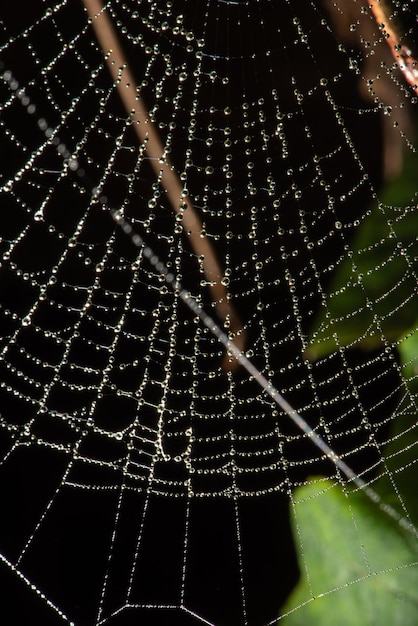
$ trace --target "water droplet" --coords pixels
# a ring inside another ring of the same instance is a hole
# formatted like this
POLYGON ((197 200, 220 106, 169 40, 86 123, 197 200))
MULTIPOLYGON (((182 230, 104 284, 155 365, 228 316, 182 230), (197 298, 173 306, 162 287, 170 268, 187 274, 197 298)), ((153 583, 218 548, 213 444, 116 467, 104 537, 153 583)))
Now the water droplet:
POLYGON ((76 172, 79 166, 78 160, 75 158, 70 158, 68 165, 69 165, 69 169, 76 172))

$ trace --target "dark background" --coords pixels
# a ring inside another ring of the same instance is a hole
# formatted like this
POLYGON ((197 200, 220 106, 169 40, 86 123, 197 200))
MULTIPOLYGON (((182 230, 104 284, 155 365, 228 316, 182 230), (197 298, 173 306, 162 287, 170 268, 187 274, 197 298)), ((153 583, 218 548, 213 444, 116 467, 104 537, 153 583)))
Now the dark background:
MULTIPOLYGON (((66 284, 91 286, 115 225, 100 205, 91 207, 83 234, 67 255, 30 325, 19 333, 19 343, 10 345, 1 370, 0 406, 4 427, 1 431, 1 552, 14 564, 52 497, 53 502, 19 566, 27 581, 0 563, 5 624, 61 624, 63 619, 29 588, 31 581, 78 626, 93 625, 106 571, 105 616, 123 606, 142 518, 145 522, 131 596, 132 604, 174 605, 178 604, 186 515, 190 521, 185 606, 218 626, 243 624, 241 586, 245 586, 248 626, 259 626, 273 619, 299 577, 288 512, 288 493, 310 475, 336 473, 285 419, 280 421, 283 449, 241 457, 250 471, 237 477, 240 491, 260 496, 195 498, 189 504, 184 492, 172 499, 143 491, 141 475, 128 479, 121 505, 118 500, 123 474, 73 458, 76 442, 83 440, 80 456, 121 465, 126 456, 126 442, 99 435, 88 423, 111 433, 134 422, 138 404, 116 394, 114 389, 135 390, 144 373, 145 349, 136 338, 152 331, 152 313, 163 301, 163 311, 171 311, 172 295, 158 292, 159 279, 146 268, 141 270, 142 289, 135 289, 125 335, 114 355, 117 364, 133 363, 131 367, 114 371, 91 416, 88 412, 96 392, 97 380, 88 370, 106 367, 112 335, 97 323, 116 324, 129 286, 130 271, 122 270, 135 259, 136 251, 119 232, 95 297, 92 318, 81 323, 79 341, 72 338, 86 292, 66 288, 66 284), (59 366, 60 372, 43 409, 37 402, 59 366), (120 514, 110 570, 106 570, 116 510, 120 514), (35 328, 56 332, 63 340, 60 344, 35 328), (61 363, 67 341, 73 342, 67 363, 61 363), (13 368, 41 384, 36 387, 14 373, 13 368), (63 478, 89 488, 62 487, 63 478), (240 578, 238 538, 241 550, 243 582, 240 578), (116 489, 91 489, 112 483, 116 489), (277 463, 275 473, 262 467, 277 463), (35 355, 38 361, 25 359, 24 353, 35 355), (280 493, 267 493, 279 483, 280 493)), ((312 256, 325 290, 333 274, 327 270, 347 252, 333 225, 337 214, 348 240, 353 236, 355 219, 362 216, 382 182, 382 117, 378 114, 358 114, 372 107, 360 94, 357 74, 348 69, 347 54, 340 51, 333 33, 319 27, 318 7, 305 2, 218 3, 206 21, 207 3, 183 0, 167 20, 172 29, 175 15, 184 13, 184 28, 205 39, 203 72, 229 76, 228 87, 206 80, 200 90, 195 136, 190 143, 195 165, 188 173, 188 188, 222 259, 229 255, 233 276, 229 290, 247 327, 256 365, 266 367, 259 327, 265 327, 273 379, 295 408, 306 407, 306 418, 315 427, 323 416, 334 447, 358 473, 381 461, 379 442, 387 438, 389 418, 398 399, 394 391, 399 383, 397 352, 342 350, 315 367, 307 377, 286 280, 288 274, 295 277, 302 331, 307 333, 321 303, 316 276, 308 274, 312 256), (266 188, 266 163, 259 123, 245 129, 240 104, 248 101, 250 122, 263 110, 265 131, 273 137, 278 122, 271 90, 276 90, 289 152, 283 159, 283 141, 269 141, 270 166, 282 204, 273 212, 266 188), (234 178, 232 191, 233 215, 227 218, 222 208, 225 180, 220 167, 225 155, 223 128, 231 126, 234 178), (309 254, 300 231, 300 202, 288 191, 292 182, 302 192, 306 223, 312 240, 326 236, 326 243, 309 254), (360 161, 356 161, 318 80, 325 77, 360 161), (258 273, 250 262, 255 247, 248 238, 252 206, 257 207, 258 251, 264 265, 258 273), (249 185, 244 135, 251 134, 254 166, 249 185), (334 158, 322 158, 324 186, 316 178, 313 157, 334 152, 334 158), (360 162, 369 179, 342 202, 337 199, 355 186, 361 174, 360 162), (293 80, 301 93, 315 92, 305 100, 301 117, 293 80), (362 427, 362 409, 367 413, 375 438, 362 427), (214 146, 205 145, 208 124, 213 123, 214 146), (298 27, 308 34, 310 47, 300 46, 298 27), (210 162, 216 167, 209 183, 203 165, 210 162), (336 198, 335 213, 326 210, 330 193, 336 198), (272 236, 279 224, 282 232, 278 251, 278 239, 272 236), (232 242, 223 236, 228 229, 235 233, 232 242), (232 112, 226 123, 224 108, 228 106, 232 112), (336 425, 334 415, 346 415, 336 425)), ((60 179, 61 159, 51 145, 9 193, 1 193, 3 249, 27 227, 25 235, 0 270, 2 346, 8 344, 22 317, 39 297, 39 288, 66 249, 113 150, 115 137, 124 128, 126 115, 115 92, 105 105, 105 113, 82 150, 79 161, 87 173, 81 182, 74 173, 60 179), (33 221, 33 215, 49 193, 44 222, 33 221)), ((23 10, 13 2, 1 9, 5 42, 28 27, 28 38, 19 38, 5 47, 0 58, 25 88, 39 111, 30 117, 17 101, 1 115, 10 134, 1 133, 2 182, 14 174, 45 139, 35 124, 39 112, 53 128, 90 80, 90 71, 102 61, 91 27, 44 77, 42 70, 87 23, 81 3, 72 2, 52 20, 40 21, 48 5, 35 1, 23 10)), ((191 75, 198 62, 181 38, 164 37, 150 25, 163 20, 140 5, 149 24, 130 19, 123 41, 130 65, 140 84, 149 61, 142 45, 133 46, 128 37, 143 32, 148 47, 159 44, 161 52, 170 56, 175 72, 157 114, 165 138, 183 63, 190 73, 172 133, 172 160, 178 172, 184 169, 194 82, 191 75)), ((173 259, 172 249, 181 238, 183 283, 211 309, 210 293, 200 287, 197 261, 184 236, 169 240, 175 225, 171 208, 162 193, 156 213, 148 221, 133 202, 126 203, 126 214, 163 259, 173 259)), ((232 427, 237 436, 274 433, 276 419, 257 396, 256 387, 239 372, 235 377, 238 418, 232 427)), ((209 373, 218 369, 222 350, 209 340, 199 356, 201 414, 222 413, 229 382, 218 373, 212 382, 209 373)), ((103 71, 59 132, 60 140, 73 149, 100 110, 101 100, 112 83, 103 71)), ((183 393, 170 399, 172 410, 185 411, 184 422, 166 425, 172 436, 166 443, 182 451, 193 375, 180 360, 173 365, 173 385, 183 393)), ((108 624, 200 624, 192 615, 172 609, 131 609, 115 615, 108 624)), ((137 153, 121 152, 103 191, 115 208, 125 202, 137 153)), ((193 477, 193 489, 211 494, 231 489, 231 474, 216 473, 193 477)), ((139 206, 150 198, 154 175, 147 165, 134 183, 134 196, 139 206)), ((159 56, 141 91, 150 108, 164 69, 159 56)), ((200 438, 229 433, 232 425, 222 419, 193 424, 200 438)), ((180 354, 186 357, 193 349, 184 342, 194 333, 193 318, 184 310, 179 330, 180 354)), ((162 485, 167 477, 183 478, 177 465, 162 464, 154 469, 162 485)), ((197 446, 195 456, 222 453, 224 443, 197 446)), ((151 379, 161 380, 164 357, 150 361, 151 379)), ((150 385, 145 392, 147 402, 158 404, 158 387, 150 385)), ((140 422, 154 426, 157 412, 143 410, 140 422)), ((133 8, 113 7, 122 24, 133 8)), ((126 133, 125 144, 138 146, 133 130, 126 133)), ((349 52, 361 67, 361 51, 355 47, 349 52)), ((1 85, 2 103, 10 97, 7 86, 1 85)), ((162 323, 161 340, 169 336, 169 325, 162 323)), ((141 449, 130 452, 141 460, 141 449)))

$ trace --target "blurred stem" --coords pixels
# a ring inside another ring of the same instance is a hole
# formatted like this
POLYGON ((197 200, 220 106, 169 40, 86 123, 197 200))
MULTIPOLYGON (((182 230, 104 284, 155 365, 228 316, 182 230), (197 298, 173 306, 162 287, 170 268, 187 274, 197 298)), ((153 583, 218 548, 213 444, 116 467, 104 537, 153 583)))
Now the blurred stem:
POLYGON ((417 93, 418 89, 418 65, 409 47, 402 42, 401 37, 393 23, 390 13, 391 10, 390 3, 379 0, 375 0, 369 3, 369 7, 382 33, 388 44, 394 58, 408 83, 417 93))

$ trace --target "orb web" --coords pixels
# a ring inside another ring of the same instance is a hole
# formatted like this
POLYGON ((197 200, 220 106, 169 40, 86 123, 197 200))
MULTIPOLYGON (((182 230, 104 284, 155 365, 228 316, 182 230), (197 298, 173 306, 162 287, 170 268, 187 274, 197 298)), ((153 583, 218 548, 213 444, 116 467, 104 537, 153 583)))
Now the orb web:
POLYGON ((31 612, 47 623, 102 624, 155 623, 259 626, 295 620, 315 598, 390 577, 395 569, 414 582, 416 557, 401 549, 378 560, 357 494, 337 467, 234 360, 147 258, 144 245, 155 252, 173 277, 220 326, 333 451, 404 519, 414 523, 413 476, 416 456, 417 298, 416 185, 413 117, 416 95, 385 39, 392 24, 401 50, 415 47, 413 8, 402 3, 384 4, 386 24, 380 24, 366 2, 187 1, 87 2, 32 2, 30 8, 9 7, 1 11, 1 70, 1 310, 0 404, 2 525, 0 550, 9 605, 19 620, 22 596, 31 612), (351 549, 361 563, 358 570, 346 569, 327 555, 336 582, 321 583, 306 526, 311 501, 326 519, 329 493, 335 494, 333 529, 341 522, 351 549), (111 217, 109 206, 131 226, 145 244, 135 247, 111 217), (283 605, 301 570, 309 583, 307 593, 283 605), (115 47, 103 43, 104 18, 108 20, 125 61, 118 66, 115 47))

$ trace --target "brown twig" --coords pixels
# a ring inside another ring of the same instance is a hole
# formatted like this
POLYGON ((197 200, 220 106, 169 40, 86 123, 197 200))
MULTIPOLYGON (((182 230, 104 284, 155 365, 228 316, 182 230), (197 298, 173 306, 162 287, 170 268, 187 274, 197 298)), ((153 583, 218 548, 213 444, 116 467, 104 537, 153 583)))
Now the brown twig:
POLYGON ((369 7, 390 48, 392 54, 400 69, 404 75, 407 81, 413 88, 418 93, 418 65, 409 47, 402 43, 400 38, 396 31, 396 29, 391 22, 390 16, 387 15, 388 10, 387 5, 379 0, 375 0, 369 3, 369 7))
MULTIPOLYGON (((203 226, 190 197, 185 194, 179 177, 169 159, 164 153, 164 148, 157 130, 151 119, 144 103, 140 96, 133 76, 128 65, 111 20, 101 0, 82 0, 85 6, 112 77, 127 111, 134 122, 134 127, 141 143, 145 143, 148 157, 161 185, 165 189, 173 210, 177 213, 181 210, 183 214, 182 221, 183 228, 189 236, 191 245, 197 255, 203 258, 203 268, 218 315, 223 322, 229 321, 229 328, 234 337, 234 343, 242 351, 245 347, 246 333, 237 312, 229 300, 228 293, 222 282, 223 272, 212 245, 206 237, 202 236, 203 226)), ((223 371, 233 370, 238 367, 237 361, 226 354, 222 362, 223 371)))

